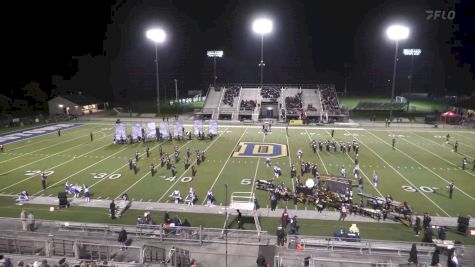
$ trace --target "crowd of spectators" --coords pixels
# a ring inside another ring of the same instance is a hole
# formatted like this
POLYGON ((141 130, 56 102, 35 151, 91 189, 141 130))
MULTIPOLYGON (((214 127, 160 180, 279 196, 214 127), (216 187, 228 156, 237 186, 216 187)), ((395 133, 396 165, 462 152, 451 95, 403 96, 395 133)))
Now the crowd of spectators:
POLYGON ((261 90, 261 95, 263 98, 270 99, 276 99, 280 97, 280 89, 276 87, 263 87, 261 90))
POLYGON ((338 113, 340 109, 338 100, 337 95, 335 90, 326 89, 322 89, 324 90, 321 90, 321 99, 322 105, 324 110, 327 111, 334 113, 338 113))
POLYGON ((256 101, 252 100, 241 100, 240 106, 240 110, 254 110, 256 106, 256 101))
POLYGON ((239 96, 240 90, 240 88, 236 86, 234 86, 229 88, 225 91, 223 99, 223 103, 232 107, 233 107, 234 98, 238 96, 239 96))
POLYGON ((285 100, 287 112, 288 115, 300 114, 303 112, 302 105, 302 93, 297 93, 295 96, 291 97, 286 97, 285 100))

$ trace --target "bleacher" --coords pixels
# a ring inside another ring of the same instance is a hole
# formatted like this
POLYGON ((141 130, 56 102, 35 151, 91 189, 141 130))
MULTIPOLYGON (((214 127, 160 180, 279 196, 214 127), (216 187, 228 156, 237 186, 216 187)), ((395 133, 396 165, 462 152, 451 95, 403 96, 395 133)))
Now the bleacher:
POLYGON ((304 112, 309 116, 319 116, 322 110, 322 108, 319 90, 318 89, 312 90, 313 89, 309 89, 305 90, 302 90, 302 101, 304 112))
POLYGON ((255 113, 255 107, 256 109, 258 103, 260 91, 259 88, 242 88, 241 93, 240 114, 245 115, 251 115, 254 111, 255 113))

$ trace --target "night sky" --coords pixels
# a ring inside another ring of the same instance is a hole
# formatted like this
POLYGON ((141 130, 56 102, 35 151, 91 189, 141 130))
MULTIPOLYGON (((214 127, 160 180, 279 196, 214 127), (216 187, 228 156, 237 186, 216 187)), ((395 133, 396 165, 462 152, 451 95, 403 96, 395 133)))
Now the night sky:
POLYGON ((167 31, 167 41, 159 47, 160 82, 162 97, 175 91, 173 79, 177 79, 181 96, 186 95, 186 90, 205 90, 212 81, 212 60, 206 57, 206 50, 224 50, 224 58, 218 60, 218 83, 257 83, 259 79, 258 65, 260 54, 260 37, 251 31, 252 20, 262 14, 274 20, 274 31, 264 38, 265 83, 334 83, 339 91, 343 90, 346 74, 349 93, 353 95, 376 94, 387 96, 390 89, 387 80, 392 78, 394 43, 385 38, 385 28, 393 22, 403 22, 412 29, 408 40, 401 41, 398 65, 397 93, 407 91, 411 59, 402 55, 402 48, 422 48, 422 55, 414 59, 413 72, 413 91, 441 95, 447 93, 469 93, 474 91, 475 17, 474 1, 382 1, 170 1, 152 0, 130 1, 20 1, 3 9, 12 16, 3 16, 4 34, 4 68, 7 72, 2 90, 5 94, 15 96, 21 87, 31 81, 39 81, 43 89, 49 93, 55 86, 62 90, 81 90, 86 94, 120 103, 155 96, 154 44, 145 37, 145 30, 152 26, 161 26, 167 31), (427 20, 425 10, 455 10, 455 20, 427 20))

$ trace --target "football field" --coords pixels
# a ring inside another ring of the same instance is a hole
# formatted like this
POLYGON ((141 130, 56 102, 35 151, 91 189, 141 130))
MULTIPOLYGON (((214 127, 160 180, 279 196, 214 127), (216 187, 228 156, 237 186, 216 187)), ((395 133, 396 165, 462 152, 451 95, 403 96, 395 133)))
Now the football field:
MULTIPOLYGON (((0 194, 15 196, 25 189, 33 196, 56 196, 58 192, 63 191, 67 178, 73 184, 89 186, 92 199, 115 199, 126 192, 131 200, 151 202, 172 202, 169 196, 175 190, 179 190, 184 197, 190 188, 194 189, 199 197, 198 204, 204 204, 207 190, 214 192, 217 205, 225 203, 226 183, 228 187, 228 200, 233 192, 255 192, 261 207, 269 205, 269 193, 255 188, 255 180, 272 180, 274 164, 280 166, 283 172, 277 183, 284 182, 286 187, 293 188, 293 182, 290 178, 290 164, 295 163, 300 174, 299 161, 296 153, 299 148, 303 151, 303 160, 318 164, 320 174, 340 175, 340 169, 344 165, 350 177, 354 166, 354 152, 344 153, 338 148, 336 152, 319 151, 314 154, 309 143, 313 140, 332 140, 331 129, 335 130, 333 139, 338 142, 350 143, 355 139, 359 144, 359 163, 364 182, 364 192, 369 195, 380 196, 392 195, 393 199, 401 202, 406 201, 416 212, 442 216, 475 215, 475 174, 472 170, 475 156, 475 131, 464 130, 417 128, 357 128, 289 127, 287 136, 285 127, 272 127, 272 132, 264 136, 261 126, 220 125, 218 135, 214 139, 169 141, 129 144, 113 144, 114 123, 76 123, 80 124, 62 131, 60 137, 56 132, 25 138, 5 145, 5 151, 0 154, 0 194), (173 178, 170 170, 160 166, 159 144, 165 153, 172 153, 176 146, 180 151, 180 161, 176 163, 177 176, 173 178), (196 165, 195 150, 205 151, 206 160, 198 166, 196 175, 192 177, 191 168, 185 169, 183 161, 188 147, 191 152, 191 163, 196 165), (128 160, 134 158, 136 150, 141 154, 138 163, 139 170, 137 174, 129 169, 128 160), (40 176, 43 171, 47 176, 47 189, 42 191, 40 176), (448 196, 448 183, 453 180, 456 186, 451 200, 448 196), (376 189, 372 184, 373 171, 379 175, 379 183, 376 189), (271 168, 266 166, 265 159, 269 153, 273 155, 271 168), (157 166, 157 172, 153 177, 149 171, 151 162, 157 166), (462 161, 465 156, 469 160, 466 169, 462 171, 462 161), (455 141, 459 141, 458 152, 453 151, 455 141), (148 159, 145 154, 146 147, 150 148, 151 154, 148 159), (450 142, 446 143, 447 132, 451 135, 450 142), (396 139, 395 149, 392 149, 392 138, 396 139), (95 140, 89 140, 91 131, 95 140)), ((293 208, 293 204, 281 200, 278 206, 293 208)), ((354 201, 359 202, 358 188, 354 187, 354 201)), ((193 126, 185 124, 185 130, 191 130, 193 126)), ((306 174, 302 180, 307 180, 311 174, 306 174)))

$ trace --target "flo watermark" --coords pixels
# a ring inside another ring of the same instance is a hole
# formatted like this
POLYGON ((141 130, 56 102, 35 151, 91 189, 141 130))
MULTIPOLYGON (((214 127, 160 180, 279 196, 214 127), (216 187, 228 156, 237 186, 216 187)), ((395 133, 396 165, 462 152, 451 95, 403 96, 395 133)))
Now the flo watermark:
POLYGON ((425 10, 426 14, 427 14, 426 19, 429 20, 452 20, 455 18, 456 12, 453 10, 448 11, 444 10, 425 10))

